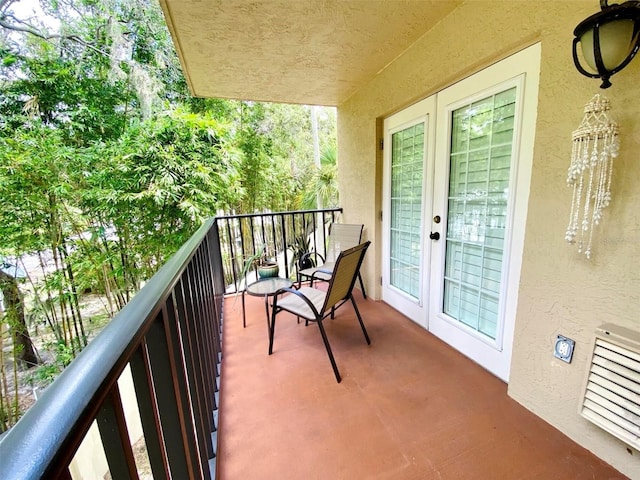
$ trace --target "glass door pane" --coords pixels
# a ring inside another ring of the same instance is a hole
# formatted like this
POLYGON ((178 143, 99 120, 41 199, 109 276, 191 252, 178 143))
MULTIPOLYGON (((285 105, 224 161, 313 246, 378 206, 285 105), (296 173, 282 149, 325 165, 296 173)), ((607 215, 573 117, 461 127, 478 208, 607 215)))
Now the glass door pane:
POLYGON ((498 323, 506 221, 512 148, 514 136, 514 122, 516 98, 516 87, 507 90, 461 107, 452 112, 449 186, 448 195, 448 216, 445 249, 444 290, 443 313, 483 335, 492 339, 496 338, 498 323))
POLYGON ((392 134, 390 206, 390 252, 389 259, 390 285, 414 298, 419 300, 421 255, 422 250, 421 239, 422 201, 425 124, 419 123, 392 134))

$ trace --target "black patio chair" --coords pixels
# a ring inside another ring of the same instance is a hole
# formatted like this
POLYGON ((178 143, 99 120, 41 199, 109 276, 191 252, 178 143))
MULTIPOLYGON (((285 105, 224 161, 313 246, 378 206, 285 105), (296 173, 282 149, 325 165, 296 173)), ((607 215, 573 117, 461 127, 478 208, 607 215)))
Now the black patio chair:
POLYGON ((328 316, 333 316, 333 311, 343 305, 349 300, 352 304, 367 343, 371 343, 361 316, 352 293, 355 282, 366 251, 371 242, 368 241, 341 252, 335 262, 328 286, 326 291, 312 287, 303 287, 299 289, 289 288, 280 289, 274 296, 272 311, 272 316, 269 334, 269 356, 273 351, 273 347, 277 314, 283 311, 289 312, 308 321, 317 323, 333 369, 337 382, 342 381, 322 321, 328 316))

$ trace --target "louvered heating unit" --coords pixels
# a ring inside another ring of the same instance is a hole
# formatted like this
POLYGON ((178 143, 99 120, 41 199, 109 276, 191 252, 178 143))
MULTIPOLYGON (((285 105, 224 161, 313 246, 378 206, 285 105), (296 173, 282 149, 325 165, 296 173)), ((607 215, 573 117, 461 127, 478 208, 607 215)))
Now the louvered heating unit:
POLYGON ((605 324, 596 330, 592 361, 585 382, 585 392, 580 411, 581 415, 626 443, 635 449, 640 451, 640 332, 609 324, 605 324))

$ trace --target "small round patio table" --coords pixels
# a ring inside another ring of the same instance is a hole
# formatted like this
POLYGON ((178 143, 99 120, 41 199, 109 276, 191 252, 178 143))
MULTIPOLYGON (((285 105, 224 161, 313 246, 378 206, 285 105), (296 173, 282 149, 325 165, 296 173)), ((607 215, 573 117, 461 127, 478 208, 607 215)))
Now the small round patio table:
POLYGON ((274 296, 276 292, 282 288, 289 288, 293 286, 293 282, 291 280, 279 277, 269 277, 257 281, 248 285, 242 295, 243 321, 243 327, 246 327, 245 310, 244 296, 245 292, 250 295, 255 296, 264 296, 267 325, 270 332, 270 326, 269 297, 274 296))

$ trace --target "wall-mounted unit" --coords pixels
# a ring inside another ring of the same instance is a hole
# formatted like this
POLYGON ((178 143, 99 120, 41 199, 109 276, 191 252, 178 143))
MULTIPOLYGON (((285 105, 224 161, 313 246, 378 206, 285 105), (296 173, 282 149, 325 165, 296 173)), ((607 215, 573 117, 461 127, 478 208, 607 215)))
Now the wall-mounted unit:
POLYGON ((606 323, 596 330, 592 356, 585 383, 584 394, 580 407, 580 414, 587 419, 623 441, 635 449, 640 451, 640 332, 606 323))

